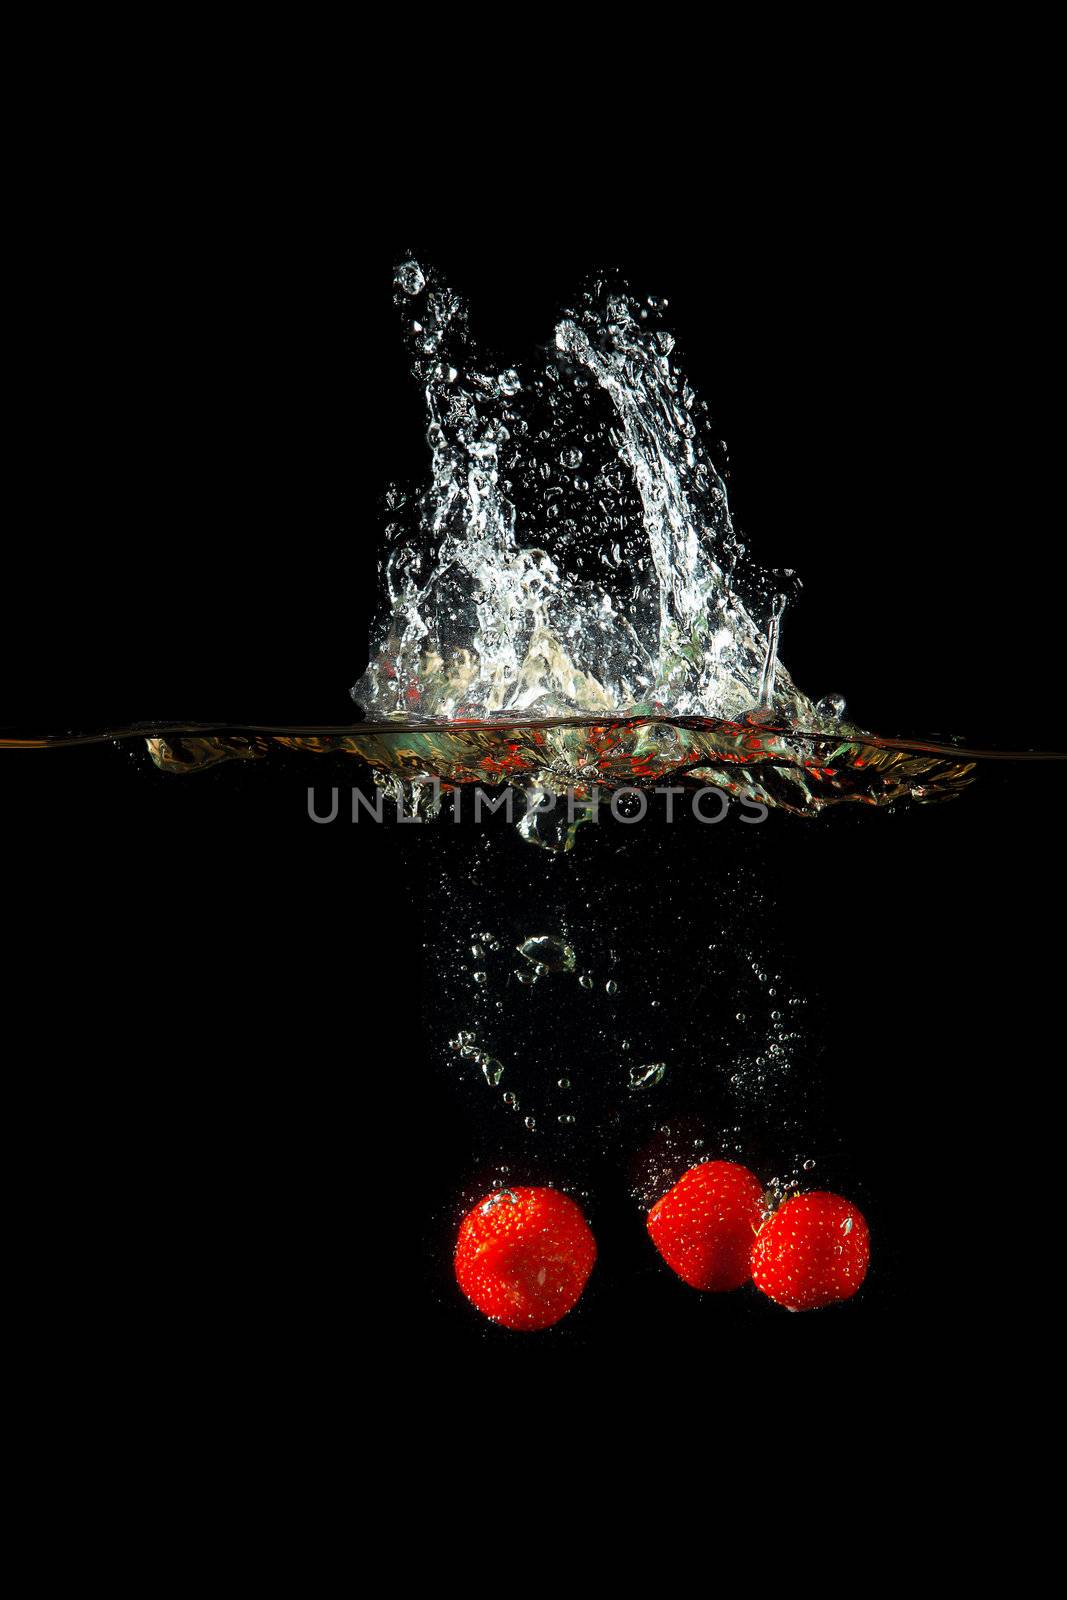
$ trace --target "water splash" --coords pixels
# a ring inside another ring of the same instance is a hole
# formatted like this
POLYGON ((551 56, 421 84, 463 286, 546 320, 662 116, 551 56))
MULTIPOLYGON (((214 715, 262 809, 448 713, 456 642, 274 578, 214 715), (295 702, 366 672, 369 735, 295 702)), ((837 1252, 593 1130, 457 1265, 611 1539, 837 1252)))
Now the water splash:
MULTIPOLYGON (((532 800, 600 786, 653 784, 669 775, 806 815, 846 800, 874 805, 949 797, 969 780, 977 759, 1063 759, 1063 752, 976 751, 927 741, 880 738, 846 721, 839 693, 812 703, 793 683, 779 656, 782 620, 796 575, 756 569, 738 538, 706 428, 706 411, 673 361, 674 337, 661 325, 665 301, 640 302, 620 283, 598 278, 556 325, 553 342, 520 367, 480 358, 469 337, 465 306, 432 269, 408 259, 394 276, 414 369, 426 397, 432 471, 422 493, 396 486, 387 493, 385 607, 375 629, 370 663, 352 690, 369 719, 348 726, 294 727, 153 724, 86 734, 0 738, 0 748, 40 748, 142 738, 164 772, 193 772, 226 760, 256 760, 278 746, 313 753, 350 752, 371 765, 379 786, 413 818, 440 812, 440 787, 511 784, 532 800)), ((519 823, 525 836, 549 843, 535 810, 519 823)), ((553 847, 569 848, 572 826, 553 847)))
POLYGON ((556 324, 553 343, 523 367, 491 365, 474 350, 463 303, 432 269, 408 260, 396 271, 396 298, 405 319, 414 372, 425 394, 432 465, 430 485, 421 495, 390 491, 385 614, 377 627, 371 662, 351 692, 372 717, 487 719, 503 714, 547 717, 583 713, 692 715, 737 720, 758 707, 814 727, 816 711, 776 659, 783 604, 775 580, 748 563, 733 524, 723 480, 701 426, 704 408, 673 361, 674 337, 661 325, 663 301, 640 302, 620 283, 598 278, 556 324), (755 617, 771 599, 771 642, 755 617))

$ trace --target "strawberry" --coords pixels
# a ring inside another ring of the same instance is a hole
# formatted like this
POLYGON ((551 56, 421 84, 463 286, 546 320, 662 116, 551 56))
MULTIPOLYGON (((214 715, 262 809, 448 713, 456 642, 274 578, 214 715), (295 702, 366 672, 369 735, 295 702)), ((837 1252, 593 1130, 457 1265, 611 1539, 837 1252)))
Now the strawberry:
POLYGON ((753 1278, 756 1286, 773 1300, 793 1311, 816 1309, 849 1298, 858 1291, 867 1273, 870 1251, 869 1232, 864 1217, 846 1199, 832 1193, 816 1191, 795 1196, 785 1201, 760 1231, 753 1250, 753 1278))
POLYGON ((507 1328, 534 1331, 552 1326, 568 1313, 580 1298, 596 1259, 596 1242, 581 1210, 571 1198, 551 1188, 522 1187, 489 1193, 466 1215, 460 1227, 455 1252, 455 1272, 460 1289, 485 1316, 507 1328))
POLYGON ((662 1258, 684 1282, 701 1291, 725 1291, 737 1288, 750 1278, 753 1240, 760 1225, 762 1184, 748 1169, 734 1162, 715 1160, 690 1168, 653 1208, 647 1219, 648 1231, 662 1258))

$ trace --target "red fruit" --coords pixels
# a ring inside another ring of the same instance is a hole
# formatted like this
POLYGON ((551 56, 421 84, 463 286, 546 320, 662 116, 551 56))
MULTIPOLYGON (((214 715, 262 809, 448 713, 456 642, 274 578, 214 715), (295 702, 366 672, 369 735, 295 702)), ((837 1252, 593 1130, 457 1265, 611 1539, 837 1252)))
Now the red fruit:
POLYGON ((758 1288, 776 1302, 794 1311, 816 1309, 851 1297, 860 1288, 868 1268, 870 1252, 869 1230, 861 1213, 843 1197, 827 1192, 811 1192, 788 1199, 761 1229, 753 1250, 753 1279, 758 1288))
POLYGON ((460 1225, 455 1254, 455 1273, 461 1290, 484 1315, 506 1327, 519 1330, 539 1330, 555 1324, 577 1303, 596 1260, 596 1242, 579 1206, 567 1196, 550 1188, 521 1187, 493 1192, 471 1210, 460 1225))
POLYGON ((751 1275, 751 1256, 754 1239, 761 1222, 760 1201, 763 1189, 758 1179, 745 1167, 728 1161, 712 1161, 690 1168, 653 1208, 647 1219, 648 1232, 661 1256, 681 1279, 698 1290, 725 1291, 740 1287, 751 1275))

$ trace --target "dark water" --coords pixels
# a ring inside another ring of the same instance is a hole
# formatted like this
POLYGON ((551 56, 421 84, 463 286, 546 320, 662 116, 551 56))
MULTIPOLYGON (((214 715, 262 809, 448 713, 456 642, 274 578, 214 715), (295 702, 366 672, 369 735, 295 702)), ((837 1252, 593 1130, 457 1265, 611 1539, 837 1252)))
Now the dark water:
POLYGON ((401 826, 393 816, 316 827, 307 817, 307 789, 370 783, 363 761, 275 745, 264 762, 223 762, 185 780, 152 764, 141 731, 128 744, 5 754, 12 838, 32 837, 20 942, 59 978, 64 1014, 86 1018, 83 1042, 51 1066, 52 1127, 93 1128, 95 1182, 115 1187, 116 1247, 123 1261, 143 1260, 150 1217, 153 1257, 187 1278, 193 1305, 203 1303, 205 1263, 222 1251, 211 1299, 298 1266, 310 1314, 329 1320, 338 1262, 359 1251, 377 1327, 401 1323, 440 1350, 538 1359, 518 1337, 487 1326, 457 1294, 450 1270, 454 1229, 466 1206, 500 1181, 554 1182, 582 1200, 600 1244, 600 1261, 578 1310, 544 1338, 544 1348, 631 1350, 634 1340, 669 1341, 678 1351, 782 1315, 750 1288, 725 1298, 694 1295, 662 1268, 643 1231, 648 1203, 690 1160, 724 1154, 744 1159, 763 1180, 837 1189, 867 1215, 875 1246, 864 1291, 830 1317, 879 1324, 962 1314, 962 1299, 941 1268, 939 1230, 983 1183, 988 1163, 1032 1146, 1039 1098, 1007 1093, 1007 1083, 1040 1083, 1039 1033, 1049 947, 1041 918, 1057 911, 1059 767, 994 761, 948 806, 834 807, 815 820, 773 810, 760 826, 701 826, 684 806, 671 827, 656 810, 632 826, 603 815, 564 857, 532 848, 501 815, 401 826), (467 1032, 477 1055, 453 1046, 467 1032))

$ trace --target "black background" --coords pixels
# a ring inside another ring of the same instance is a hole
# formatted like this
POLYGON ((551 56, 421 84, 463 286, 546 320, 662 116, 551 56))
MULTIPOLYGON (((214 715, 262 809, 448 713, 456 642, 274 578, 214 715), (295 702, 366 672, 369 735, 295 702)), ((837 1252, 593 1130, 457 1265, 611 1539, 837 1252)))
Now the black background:
MULTIPOLYGON (((532 203, 474 223, 458 199, 449 222, 347 202, 307 171, 228 176, 186 150, 113 177, 84 204, 77 183, 60 211, 77 266, 41 327, 43 359, 23 408, 35 487, 16 515, 1 720, 54 733, 141 718, 340 722, 352 716, 348 687, 365 665, 386 484, 425 473, 424 421, 390 297, 393 262, 410 251, 435 262, 471 301, 475 335, 512 359, 550 338, 555 314, 593 266, 618 264, 638 291, 668 295, 681 363, 729 446, 733 511, 761 564, 795 567, 806 585, 786 624, 782 657, 812 695, 842 690, 857 721, 886 733, 948 734, 1006 746, 1064 746, 1044 439, 1033 383, 1047 312, 1042 224, 1010 183, 991 198, 987 174, 936 178, 918 166, 813 175, 744 201, 654 207, 643 190, 632 222, 611 231, 547 224, 532 203)), ((873 1223, 876 1272, 849 1308, 789 1323, 748 1290, 728 1306, 687 1294, 651 1261, 616 1149, 588 1170, 602 1265, 581 1312, 540 1341, 486 1328, 455 1295, 446 1263, 456 1204, 486 1159, 485 1139, 434 1067, 423 1015, 426 877, 474 846, 431 830, 312 829, 305 817, 307 766, 293 757, 168 779, 135 750, 3 753, 11 1012, 25 1023, 32 1095, 21 1125, 37 1174, 31 1207, 52 1218, 71 1284, 71 1314, 118 1339, 124 1359, 181 1387, 203 1366, 240 1376, 299 1347, 336 1371, 362 1339, 376 1362, 521 1364, 582 1349, 623 1368, 650 1347, 699 1359, 711 1340, 807 1327, 806 1342, 938 1337, 982 1303, 1019 1308, 1018 1265, 1043 1163, 1039 1083, 1059 1056, 1046 920, 1061 891, 1060 769, 992 768, 955 804, 900 814, 769 820, 746 864, 771 887, 832 1025, 824 1070, 836 1126, 873 1223)))

